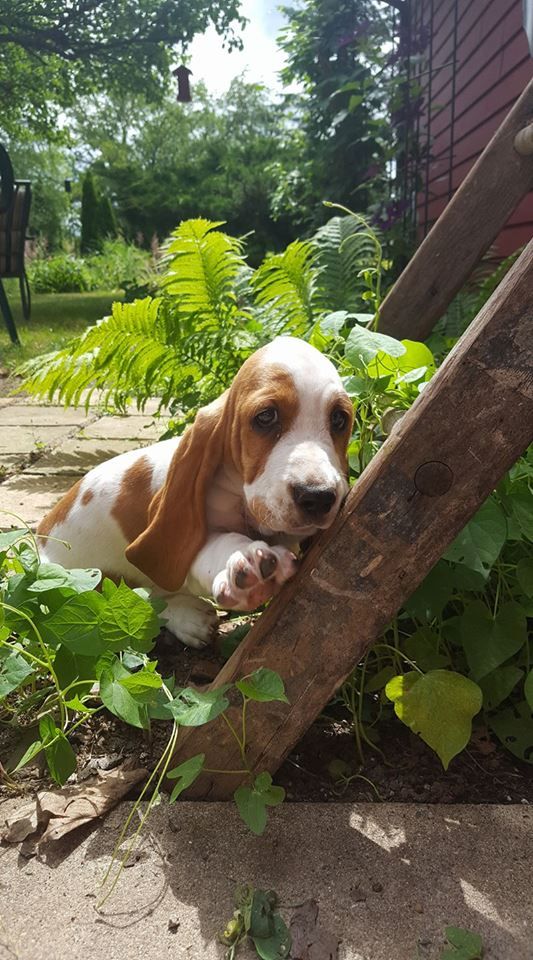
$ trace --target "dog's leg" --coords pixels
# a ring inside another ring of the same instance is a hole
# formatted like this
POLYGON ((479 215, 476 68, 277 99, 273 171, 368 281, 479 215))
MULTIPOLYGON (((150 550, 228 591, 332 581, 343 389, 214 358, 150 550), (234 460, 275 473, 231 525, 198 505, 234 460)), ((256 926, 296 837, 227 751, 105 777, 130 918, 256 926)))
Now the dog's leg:
POLYGON ((254 541, 243 535, 234 533, 212 534, 193 562, 186 584, 188 589, 201 595, 211 595, 222 608, 248 611, 255 609, 278 592, 282 585, 296 573, 297 563, 295 555, 284 546, 271 546, 263 541, 254 541))
POLYGON ((188 646, 200 649, 208 645, 212 640, 216 631, 218 620, 215 608, 212 604, 196 596, 186 593, 173 594, 169 596, 152 589, 152 595, 161 595, 168 605, 161 615, 161 619, 166 620, 165 627, 183 643, 188 646))

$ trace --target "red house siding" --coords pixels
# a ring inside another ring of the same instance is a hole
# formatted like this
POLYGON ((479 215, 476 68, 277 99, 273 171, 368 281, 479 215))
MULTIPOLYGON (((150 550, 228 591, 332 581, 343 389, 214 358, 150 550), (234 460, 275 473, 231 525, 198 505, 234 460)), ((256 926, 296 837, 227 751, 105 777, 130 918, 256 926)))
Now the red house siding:
MULTIPOLYGON (((421 188, 417 197, 417 220, 420 237, 424 236, 438 217, 533 74, 533 65, 522 21, 522 0, 412 0, 411 34, 414 44, 421 36, 425 41, 424 58, 420 60, 420 85, 423 102, 415 134, 422 157, 418 167, 418 177, 421 188)), ((496 254, 501 257, 508 255, 533 237, 533 191, 521 203, 496 241, 496 254)))

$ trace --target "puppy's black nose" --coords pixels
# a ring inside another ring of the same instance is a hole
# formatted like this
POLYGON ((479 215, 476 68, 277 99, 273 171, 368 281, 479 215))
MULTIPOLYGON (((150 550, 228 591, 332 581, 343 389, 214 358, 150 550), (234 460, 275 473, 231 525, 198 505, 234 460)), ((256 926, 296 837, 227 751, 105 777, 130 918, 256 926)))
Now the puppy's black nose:
POLYGON ((292 486, 292 492, 293 498, 298 507, 311 517, 318 518, 327 514, 333 505, 336 499, 336 491, 326 487, 301 484, 296 484, 292 486))

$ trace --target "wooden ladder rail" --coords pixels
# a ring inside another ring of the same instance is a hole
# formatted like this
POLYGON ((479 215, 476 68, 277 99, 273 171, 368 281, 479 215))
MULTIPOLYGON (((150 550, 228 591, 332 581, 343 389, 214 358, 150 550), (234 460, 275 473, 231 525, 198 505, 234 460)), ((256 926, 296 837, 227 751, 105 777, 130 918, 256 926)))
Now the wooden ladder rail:
MULTIPOLYGON (((533 439, 533 245, 532 241, 359 479, 334 525, 314 543, 297 575, 275 599, 219 673, 213 687, 239 678, 262 666, 276 670, 284 680, 289 703, 250 704, 247 716, 247 757, 251 770, 274 772, 362 657, 507 471, 533 439)), ((235 739, 219 718, 204 727, 181 729, 177 763, 203 751, 208 768, 235 770, 242 766, 235 739)), ((228 799, 243 777, 225 774, 202 774, 187 795, 212 799, 228 799)), ((238 724, 237 708, 229 716, 238 724)))
POLYGON ((380 331, 401 339, 425 340, 456 294, 468 279, 476 265, 495 239, 522 198, 533 186, 533 159, 531 147, 531 129, 524 131, 533 122, 533 79, 517 101, 402 273, 382 304, 379 325, 380 331))

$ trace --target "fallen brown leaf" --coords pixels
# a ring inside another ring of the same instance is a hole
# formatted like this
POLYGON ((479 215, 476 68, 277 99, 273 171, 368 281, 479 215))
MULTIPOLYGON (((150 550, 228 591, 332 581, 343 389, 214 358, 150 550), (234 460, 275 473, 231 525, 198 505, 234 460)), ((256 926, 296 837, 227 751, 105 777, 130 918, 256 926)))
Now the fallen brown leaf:
POLYGON ((337 960, 339 938, 317 927, 319 909, 316 900, 310 899, 297 908, 292 917, 289 926, 292 942, 290 956, 293 960, 337 960))
POLYGON ((110 771, 100 771, 94 781, 52 790, 39 792, 31 802, 23 807, 12 817, 6 820, 4 828, 0 832, 0 839, 10 843, 21 843, 31 838, 37 846, 59 839, 76 828, 106 814, 110 810, 138 783, 148 775, 148 771, 143 768, 131 769, 125 764, 110 771))

